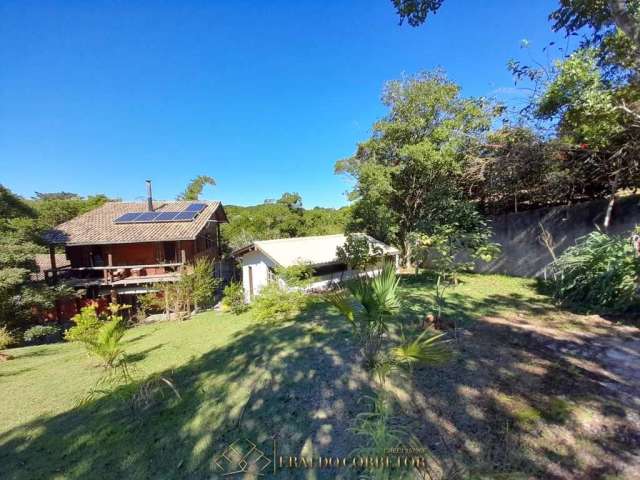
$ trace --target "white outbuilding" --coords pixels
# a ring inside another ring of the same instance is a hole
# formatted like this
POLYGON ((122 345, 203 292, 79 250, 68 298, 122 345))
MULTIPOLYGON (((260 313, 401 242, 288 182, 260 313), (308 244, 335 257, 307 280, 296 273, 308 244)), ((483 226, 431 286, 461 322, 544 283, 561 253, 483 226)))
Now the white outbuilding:
MULTIPOLYGON (((313 290, 321 290, 334 283, 365 273, 348 269, 347 265, 339 261, 337 257, 337 248, 344 245, 347 237, 343 234, 302 237, 256 241, 233 252, 233 256, 240 261, 242 268, 242 278, 246 301, 249 302, 269 281, 276 280, 275 270, 279 267, 287 267, 302 263, 310 264, 313 269, 312 283, 306 289, 313 290)), ((377 271, 385 259, 393 261, 398 267, 399 250, 365 234, 355 234, 365 238, 370 242, 371 250, 377 252, 380 258, 367 272, 377 271)))

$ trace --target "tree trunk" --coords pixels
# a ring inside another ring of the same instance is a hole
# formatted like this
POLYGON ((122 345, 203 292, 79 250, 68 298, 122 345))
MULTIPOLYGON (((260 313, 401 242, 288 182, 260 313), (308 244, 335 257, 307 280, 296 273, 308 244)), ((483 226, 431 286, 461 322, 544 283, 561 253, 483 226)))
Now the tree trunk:
POLYGON ((640 23, 636 21, 633 14, 630 10, 630 6, 631 0, 609 0, 608 5, 615 24, 633 43, 635 47, 635 54, 636 70, 640 70, 640 23))
POLYGON ((411 242, 407 240, 406 240, 402 242, 403 249, 402 256, 402 264, 408 269, 412 267, 412 258, 411 260, 412 253, 412 249, 411 242))
POLYGON ((619 174, 619 170, 615 176, 611 184, 611 193, 604 220, 603 225, 605 230, 608 230, 611 222, 612 212, 615 202, 616 194, 618 186, 619 174))

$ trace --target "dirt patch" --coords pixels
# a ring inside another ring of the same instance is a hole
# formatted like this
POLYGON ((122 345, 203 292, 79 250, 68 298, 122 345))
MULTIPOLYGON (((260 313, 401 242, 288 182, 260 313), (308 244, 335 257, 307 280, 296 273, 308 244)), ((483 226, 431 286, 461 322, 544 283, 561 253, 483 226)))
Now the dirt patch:
POLYGON ((419 427, 419 439, 442 458, 454 458, 473 473, 522 473, 528 478, 555 479, 601 479, 609 475, 621 479, 640 478, 640 332, 637 328, 615 324, 596 316, 564 315, 554 319, 520 315, 482 318, 459 336, 457 358, 447 366, 419 370, 412 383, 404 386, 404 395, 400 395, 407 423, 419 427))

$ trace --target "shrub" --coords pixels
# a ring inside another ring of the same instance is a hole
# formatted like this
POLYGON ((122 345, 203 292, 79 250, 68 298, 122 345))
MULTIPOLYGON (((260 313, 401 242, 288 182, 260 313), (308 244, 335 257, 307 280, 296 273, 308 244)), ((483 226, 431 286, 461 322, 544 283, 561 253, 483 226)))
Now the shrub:
POLYGON ((122 310, 130 306, 125 305, 109 304, 109 314, 97 315, 95 303, 83 308, 80 313, 72 318, 77 324, 67 331, 65 336, 66 340, 81 342, 90 354, 100 359, 105 367, 113 368, 123 365, 126 371, 126 359, 120 343, 125 331, 125 327, 123 317, 117 314, 122 310))
POLYGON ((338 246, 336 250, 336 256, 340 262, 346 264, 349 268, 363 270, 369 266, 375 264, 383 253, 382 249, 370 241, 367 237, 360 234, 349 234, 346 238, 345 242, 342 246, 338 246))
POLYGON ((221 281, 214 277, 214 267, 213 262, 205 258, 196 261, 189 271, 182 273, 179 281, 174 283, 166 283, 163 287, 163 293, 167 314, 171 312, 175 313, 178 318, 185 318, 190 315, 193 307, 196 309, 205 308, 212 306, 215 300, 215 293, 221 281))
POLYGON ((138 299, 138 310, 137 315, 140 321, 144 320, 148 316, 150 312, 160 310, 163 308, 163 303, 162 299, 158 296, 157 292, 149 292, 139 296, 138 299))
POLYGON ((229 309, 235 314, 240 314, 248 310, 249 306, 244 302, 244 291, 241 283, 237 282, 232 282, 226 286, 223 291, 223 305, 229 309))
POLYGON ((30 328, 24 332, 23 337, 25 343, 31 345, 35 345, 58 342, 62 339, 61 328, 56 325, 37 325, 30 328))
POLYGON ((82 308, 79 314, 76 314, 72 319, 75 323, 75 325, 65 332, 65 338, 67 341, 78 342, 85 344, 90 343, 95 337, 102 323, 96 312, 97 304, 93 303, 82 308))
POLYGON ((300 313, 305 306, 307 301, 305 293, 299 290, 289 290, 282 286, 277 282, 270 282, 267 286, 263 287, 259 294, 254 300, 252 306, 252 312, 255 319, 259 321, 272 322, 282 321, 291 319, 300 313))
POLYGON ((365 364, 368 369, 373 368, 378 362, 384 334, 388 332, 390 319, 398 312, 400 304, 397 292, 399 278, 392 263, 386 262, 378 275, 357 278, 344 283, 344 289, 327 294, 326 299, 329 303, 336 307, 342 315, 351 325, 355 335, 360 342, 365 364))
POLYGON ((636 254, 632 243, 625 237, 610 235, 597 231, 579 239, 575 246, 568 248, 552 265, 554 279, 553 284, 555 297, 563 302, 591 308, 624 311, 639 301, 637 280, 640 273, 640 259, 636 254))
POLYGON ((204 308, 212 306, 215 298, 215 293, 221 281, 214 276, 214 265, 212 261, 206 258, 201 258, 196 261, 192 271, 189 275, 191 282, 191 297, 195 306, 204 308))
POLYGON ((394 316, 399 312, 400 306, 398 291, 399 279, 393 263, 387 261, 380 272, 372 276, 365 276, 345 282, 344 289, 328 293, 324 299, 337 308, 340 313, 350 324, 356 337, 360 342, 365 368, 375 371, 383 384, 391 370, 398 368, 412 369, 415 364, 432 364, 448 360, 450 350, 445 346, 446 340, 442 340, 443 335, 428 336, 424 333, 411 342, 406 342, 388 352, 383 352, 383 341, 394 316))
POLYGON ((275 272, 276 276, 283 280, 287 286, 297 288, 304 288, 310 284, 313 273, 313 268, 311 264, 307 262, 298 262, 298 263, 285 267, 276 267, 275 272))
POLYGON ((11 332, 4 326, 0 328, 0 350, 6 349, 8 347, 15 343, 15 338, 11 332))
POLYGON ((124 352, 121 347, 120 342, 125 332, 124 322, 122 316, 112 315, 109 320, 103 323, 98 330, 93 341, 87 344, 88 351, 101 360, 104 366, 111 368, 116 366, 124 356, 124 352))

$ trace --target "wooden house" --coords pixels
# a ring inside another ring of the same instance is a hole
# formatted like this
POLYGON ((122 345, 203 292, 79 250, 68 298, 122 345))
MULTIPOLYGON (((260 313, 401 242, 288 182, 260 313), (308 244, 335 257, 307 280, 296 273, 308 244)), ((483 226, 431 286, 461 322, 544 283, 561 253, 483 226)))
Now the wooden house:
POLYGON ((87 298, 97 298, 109 296, 114 300, 122 295, 130 296, 157 290, 158 283, 178 281, 182 272, 199 258, 206 257, 214 261, 220 260, 221 250, 220 224, 228 221, 221 202, 210 202, 174 201, 170 202, 152 201, 150 196, 146 203, 111 202, 77 217, 58 226, 43 236, 50 247, 50 268, 44 272, 48 282, 53 283, 63 279, 72 286, 86 290, 87 298), (56 249, 63 245, 68 265, 58 267, 56 249))

